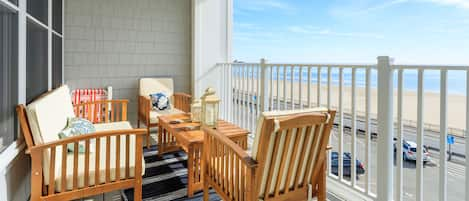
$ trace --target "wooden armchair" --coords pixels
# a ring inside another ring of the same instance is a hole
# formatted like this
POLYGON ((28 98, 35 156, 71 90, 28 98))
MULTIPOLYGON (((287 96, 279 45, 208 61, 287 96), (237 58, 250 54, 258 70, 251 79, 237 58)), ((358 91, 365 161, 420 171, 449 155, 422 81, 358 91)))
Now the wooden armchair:
POLYGON ((266 200, 307 200, 311 197, 316 197, 321 201, 326 200, 326 150, 329 137, 336 111, 320 110, 303 110, 305 111, 266 112, 259 118, 258 127, 251 155, 233 142, 213 129, 205 128, 204 157, 203 165, 204 173, 204 201, 208 200, 208 190, 210 186, 225 200, 244 200, 249 201, 266 200))
POLYGON ((134 200, 140 201, 142 197, 142 176, 145 171, 142 151, 143 137, 146 133, 146 129, 133 129, 127 121, 127 100, 119 100, 103 101, 80 104, 73 106, 70 100, 68 87, 63 86, 46 94, 27 106, 17 105, 17 111, 21 130, 25 138, 27 146, 26 152, 31 155, 31 201, 57 201, 78 199, 121 189, 134 188, 134 200), (97 132, 58 140, 58 134, 65 126, 68 117, 74 117, 74 111, 87 110, 86 115, 80 117, 100 122, 94 125, 97 132), (102 108, 105 112, 97 118, 98 111, 93 108, 102 108), (72 152, 68 149, 67 145, 73 145, 74 148, 72 152), (85 147, 83 152, 79 152, 79 146, 85 147))
POLYGON ((172 78, 143 78, 139 80, 138 114, 138 128, 141 122, 145 124, 147 129, 146 144, 148 149, 150 146, 150 129, 154 127, 158 127, 158 116, 170 114, 176 114, 181 113, 190 112, 190 108, 191 100, 192 96, 188 94, 182 93, 174 93, 174 86, 172 78), (159 92, 163 92, 167 94, 171 99, 171 109, 163 111, 156 111, 151 108, 153 108, 152 103, 150 99, 150 94, 158 93, 159 92))

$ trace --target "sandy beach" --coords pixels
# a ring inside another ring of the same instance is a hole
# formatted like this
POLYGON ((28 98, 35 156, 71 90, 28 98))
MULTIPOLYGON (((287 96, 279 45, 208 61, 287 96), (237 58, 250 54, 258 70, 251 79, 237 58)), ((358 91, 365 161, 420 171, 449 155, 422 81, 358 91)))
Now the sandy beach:
MULTIPOLYGON (((462 135, 465 126, 466 96, 454 94, 448 94, 448 126, 450 134, 458 135, 462 135)), ((425 92, 424 97, 424 118, 425 128, 438 131, 440 122, 440 94, 433 92, 425 92)), ((417 119, 417 91, 404 91, 403 102, 403 118, 406 125, 415 126, 417 119)), ((286 93, 286 101, 290 100, 292 91, 291 82, 287 81, 284 92, 283 80, 278 83, 274 80, 272 89, 274 100, 277 96, 283 101, 286 93), (277 90, 277 85, 280 88, 277 90)), ((300 87, 300 82, 293 82, 293 98, 296 104, 298 104, 301 90, 301 99, 303 104, 307 106, 308 86, 307 82, 302 82, 300 87)), ((358 117, 365 114, 365 87, 356 87, 356 109, 358 117)), ((343 96, 344 112, 349 113, 352 107, 352 86, 344 86, 343 96)), ((339 102, 339 87, 336 85, 331 85, 331 104, 332 108, 338 108, 339 102)), ((371 117, 374 118, 377 114, 377 88, 371 88, 371 117)), ((317 96, 318 92, 316 84, 311 83, 309 90, 311 90, 310 94, 311 98, 312 106, 317 106, 317 96)), ((327 84, 321 84, 321 105, 326 106, 327 102, 327 84)), ((397 119, 397 88, 394 91, 394 115, 397 119)), ((249 86, 249 91, 256 90, 256 84, 249 81, 243 86, 249 86)))

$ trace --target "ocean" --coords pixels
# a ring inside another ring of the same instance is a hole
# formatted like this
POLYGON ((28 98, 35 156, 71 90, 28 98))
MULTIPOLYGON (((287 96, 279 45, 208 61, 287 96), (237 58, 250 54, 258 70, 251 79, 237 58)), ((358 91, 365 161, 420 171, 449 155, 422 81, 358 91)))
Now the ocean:
MULTIPOLYGON (((466 71, 448 71, 448 94, 466 95, 466 71)), ((440 71, 428 70, 424 72, 424 91, 438 93, 440 92, 440 71)), ((418 70, 405 70, 403 78, 404 80, 404 89, 407 91, 417 91, 418 81, 418 70)), ((365 87, 366 83, 366 69, 356 69, 356 87, 365 87)), ((344 86, 351 86, 352 82, 352 69, 344 69, 344 86)), ((333 68, 331 72, 332 82, 333 85, 339 85, 339 68, 333 68)), ((377 88, 377 71, 373 69, 371 72, 371 88, 377 88)), ((324 87, 327 83, 327 69, 323 68, 321 70, 321 82, 324 87)), ((293 74, 293 81, 300 81, 300 67, 294 67, 293 74)), ((317 68, 311 68, 311 83, 317 83, 317 68)), ((305 67, 302 72, 302 82, 308 82, 308 73, 305 67)), ((286 77, 287 81, 291 81, 291 72, 290 67, 287 67, 286 77)), ((272 71, 272 78, 277 81, 277 69, 275 66, 272 71)), ((278 74, 280 80, 284 80, 284 72, 282 67, 278 74)), ((394 87, 397 88, 397 70, 394 74, 394 87)), ((258 72, 249 70, 248 72, 251 77, 253 72, 256 78, 258 72)), ((234 70, 234 75, 240 75, 238 70, 234 70)))

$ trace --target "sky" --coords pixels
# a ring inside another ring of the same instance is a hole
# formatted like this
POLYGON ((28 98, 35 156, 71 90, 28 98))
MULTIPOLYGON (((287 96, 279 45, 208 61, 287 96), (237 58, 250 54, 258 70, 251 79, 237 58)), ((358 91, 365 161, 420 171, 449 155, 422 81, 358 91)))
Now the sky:
POLYGON ((269 62, 312 63, 324 62, 333 63, 376 63, 376 57, 384 55, 393 57, 396 64, 436 64, 469 65, 469 0, 234 0, 233 59, 249 62, 257 62, 263 57, 269 62))

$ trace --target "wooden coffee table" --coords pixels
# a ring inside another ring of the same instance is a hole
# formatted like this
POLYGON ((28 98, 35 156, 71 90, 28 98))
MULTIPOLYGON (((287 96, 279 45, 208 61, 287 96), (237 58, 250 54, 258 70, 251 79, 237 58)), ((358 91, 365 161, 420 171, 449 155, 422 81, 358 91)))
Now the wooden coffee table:
MULTIPOLYGON (((188 158, 187 162, 188 176, 188 197, 192 197, 195 192, 203 189, 203 173, 201 165, 202 159, 204 136, 204 132, 200 130, 200 123, 194 123, 190 122, 190 114, 176 114, 172 115, 164 115, 159 117, 158 142, 158 155, 183 149, 187 154, 188 158), (171 122, 177 120, 183 120, 184 122, 175 124, 171 122), (194 127, 194 130, 183 129, 189 126, 194 127)), ((247 150, 247 137, 250 132, 231 123, 219 119, 217 130, 225 135, 243 148, 247 150)))

